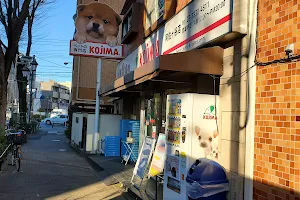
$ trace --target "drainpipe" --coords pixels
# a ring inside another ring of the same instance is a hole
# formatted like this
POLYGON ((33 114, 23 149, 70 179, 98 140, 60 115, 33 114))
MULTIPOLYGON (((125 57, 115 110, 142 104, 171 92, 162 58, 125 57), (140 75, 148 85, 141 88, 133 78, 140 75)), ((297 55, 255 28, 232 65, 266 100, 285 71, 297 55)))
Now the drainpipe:
POLYGON ((255 109, 256 75, 256 67, 252 67, 255 65, 256 50, 257 24, 257 18, 258 0, 250 0, 248 6, 249 4, 249 29, 248 33, 250 37, 249 43, 248 66, 248 91, 249 95, 248 104, 248 122, 246 126, 246 145, 245 150, 246 148, 245 161, 245 173, 244 194, 244 200, 253 200, 253 182, 254 160, 254 144, 255 122, 255 109))

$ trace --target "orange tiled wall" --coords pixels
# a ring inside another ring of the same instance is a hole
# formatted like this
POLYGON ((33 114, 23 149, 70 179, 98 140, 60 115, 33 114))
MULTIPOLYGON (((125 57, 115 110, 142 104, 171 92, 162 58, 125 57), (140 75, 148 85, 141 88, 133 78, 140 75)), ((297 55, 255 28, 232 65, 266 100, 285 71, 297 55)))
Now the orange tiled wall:
MULTIPOLYGON (((295 199, 299 200, 300 184, 300 61, 291 63, 281 63, 257 67, 256 109, 255 133, 254 176, 254 200, 266 199, 271 200, 276 199, 280 200, 295 199)), ((300 55, 300 0, 260 0, 258 11, 258 38, 257 61, 261 62, 265 62, 286 57, 284 49, 288 44, 295 43, 295 55, 300 55)))

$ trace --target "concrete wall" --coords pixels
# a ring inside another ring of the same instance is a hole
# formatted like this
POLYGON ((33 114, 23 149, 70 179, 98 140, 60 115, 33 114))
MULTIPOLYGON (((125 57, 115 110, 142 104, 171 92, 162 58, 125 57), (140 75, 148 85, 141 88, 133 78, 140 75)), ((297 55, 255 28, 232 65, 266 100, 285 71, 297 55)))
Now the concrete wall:
POLYGON ((247 76, 241 76, 241 73, 247 70, 247 62, 246 53, 248 38, 247 36, 242 39, 234 41, 231 46, 225 49, 224 54, 224 60, 223 75, 220 81, 220 115, 218 123, 220 134, 219 146, 220 150, 219 163, 228 171, 228 178, 230 181, 230 188, 229 199, 243 199, 243 191, 245 172, 245 147, 246 125, 247 99, 248 92, 247 89, 247 76))
POLYGON ((93 114, 88 114, 87 119, 87 127, 86 144, 86 150, 87 152, 91 152, 92 151, 92 147, 93 135, 95 131, 95 115, 93 114))
MULTIPOLYGON (((120 136, 120 121, 123 117, 120 115, 106 114, 100 114, 100 121, 99 123, 100 133, 97 139, 99 141, 105 139, 105 136, 120 136)), ((95 124, 94 126, 95 119, 95 115, 93 114, 88 114, 87 117, 87 128, 86 147, 86 151, 88 152, 92 151, 92 146, 93 136, 95 129, 95 124)), ((100 145, 96 148, 99 149, 100 145)), ((105 146, 103 144, 103 150, 105 146)))
POLYGON ((79 142, 82 142, 82 136, 83 120, 83 114, 81 113, 73 113, 72 119, 71 142, 77 144, 75 145, 79 145, 79 142), (78 118, 78 123, 76 122, 76 118, 78 118))

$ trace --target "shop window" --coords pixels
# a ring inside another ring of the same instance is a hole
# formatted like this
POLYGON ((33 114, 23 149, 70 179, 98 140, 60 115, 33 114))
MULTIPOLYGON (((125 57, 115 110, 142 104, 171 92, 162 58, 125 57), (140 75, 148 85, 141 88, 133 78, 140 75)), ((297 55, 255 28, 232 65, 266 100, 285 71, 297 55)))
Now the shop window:
POLYGON ((141 3, 133 3, 126 13, 123 18, 122 29, 122 43, 124 44, 128 44, 136 35, 138 31, 138 25, 140 16, 139 15, 139 9, 141 9, 141 3))
POLYGON ((153 32, 157 30, 163 23, 169 19, 175 14, 177 5, 177 0, 145 0, 144 22, 144 29, 145 37, 147 37, 153 32))
POLYGON ((131 28, 132 14, 132 12, 130 12, 123 21, 123 24, 122 37, 123 38, 127 35, 131 28))

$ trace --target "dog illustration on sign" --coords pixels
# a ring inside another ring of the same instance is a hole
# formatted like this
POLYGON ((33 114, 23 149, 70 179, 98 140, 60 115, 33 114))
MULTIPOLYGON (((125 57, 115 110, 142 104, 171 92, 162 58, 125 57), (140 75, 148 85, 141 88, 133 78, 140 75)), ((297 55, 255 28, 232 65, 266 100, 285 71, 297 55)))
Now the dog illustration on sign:
POLYGON ((119 26, 122 22, 121 18, 112 8, 105 4, 97 2, 93 2, 95 3, 83 4, 77 6, 77 15, 75 21, 76 32, 74 38, 78 43, 93 42, 102 43, 106 43, 111 46, 116 46, 118 41, 117 42, 117 37, 119 30, 119 26))
POLYGON ((218 132, 217 130, 213 131, 210 131, 201 129, 197 126, 195 126, 195 133, 198 138, 198 140, 200 148, 204 150, 205 156, 205 157, 210 159, 217 160, 219 151, 218 150, 218 132))

